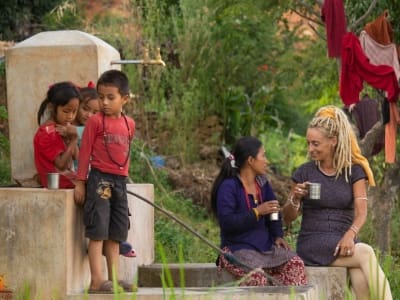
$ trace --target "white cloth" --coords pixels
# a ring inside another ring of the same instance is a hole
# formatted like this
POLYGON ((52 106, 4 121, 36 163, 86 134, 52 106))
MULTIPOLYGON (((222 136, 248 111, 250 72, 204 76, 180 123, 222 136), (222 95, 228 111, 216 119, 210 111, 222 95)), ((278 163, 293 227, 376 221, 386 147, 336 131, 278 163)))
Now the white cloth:
POLYGON ((400 68, 399 61, 397 53, 396 45, 392 43, 387 45, 383 45, 376 42, 373 38, 369 36, 367 32, 363 30, 360 34, 359 38, 361 46, 364 51, 365 55, 370 59, 370 63, 376 65, 387 65, 393 67, 398 81, 400 78, 400 68))

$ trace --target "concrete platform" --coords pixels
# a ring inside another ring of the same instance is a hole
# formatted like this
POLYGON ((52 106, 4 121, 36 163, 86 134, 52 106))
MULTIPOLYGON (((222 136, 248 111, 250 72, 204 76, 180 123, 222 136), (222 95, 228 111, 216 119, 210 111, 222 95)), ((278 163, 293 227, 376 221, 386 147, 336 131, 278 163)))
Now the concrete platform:
MULTIPOLYGON (((171 275, 173 286, 198 287, 208 287, 226 285, 233 285, 235 280, 231 274, 225 271, 218 273, 214 263, 198 264, 168 264, 168 271, 171 275), (184 282, 181 282, 180 272, 183 271, 184 277, 184 282)), ((345 297, 345 291, 347 283, 347 273, 346 268, 338 267, 306 267, 306 272, 309 280, 309 284, 314 286, 318 295, 318 299, 335 300, 343 300, 345 297)), ((165 267, 161 264, 153 264, 145 266, 139 266, 138 273, 138 283, 139 287, 162 287, 161 275, 165 267)))
MULTIPOLYGON (((138 293, 127 293, 121 296, 119 299, 153 300, 172 299, 211 300, 209 299, 223 300, 227 299, 232 300, 259 300, 323 300, 318 297, 315 286, 307 286, 303 287, 241 287, 219 288, 202 287, 194 288, 187 288, 183 289, 179 288, 170 289, 156 288, 139 288, 138 293)), ((112 295, 101 294, 93 295, 71 294, 67 296, 67 300, 80 300, 84 299, 91 300, 108 300, 117 299, 112 295)))
MULTIPOLYGON (((82 216, 82 208, 75 205, 73 197, 73 190, 69 189, 50 190, 43 188, 0 188, 0 274, 4 276, 7 288, 17 293, 23 289, 25 285, 29 286, 31 299, 49 300, 58 299, 65 299, 66 295, 76 293, 81 294, 90 283, 90 276, 82 216)), ((137 278, 137 265, 148 265, 154 261, 154 210, 151 206, 128 194, 128 205, 132 215, 130 219, 131 225, 127 240, 134 246, 139 256, 135 258, 128 258, 120 256, 120 278, 132 281, 137 278)), ((153 201, 154 197, 153 184, 128 184, 127 189, 153 201)))

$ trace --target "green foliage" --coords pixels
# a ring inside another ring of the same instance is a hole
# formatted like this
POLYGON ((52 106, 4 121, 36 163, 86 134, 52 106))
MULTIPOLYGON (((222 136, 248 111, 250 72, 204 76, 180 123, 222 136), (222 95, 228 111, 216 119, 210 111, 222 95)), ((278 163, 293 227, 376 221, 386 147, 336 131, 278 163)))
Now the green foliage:
MULTIPOLYGON (((185 199, 178 195, 172 194, 167 181, 167 173, 161 168, 154 168, 150 159, 153 154, 141 140, 135 138, 131 151, 131 157, 130 178, 136 183, 144 182, 153 184, 155 188, 155 203, 172 213, 175 217, 182 221, 201 235, 205 237, 209 240, 218 243, 218 228, 214 221, 210 219, 205 208, 194 205, 190 199, 185 199)), ((168 217, 162 212, 155 209, 155 241, 162 244, 168 262, 178 262, 179 254, 177 245, 192 245, 189 247, 183 247, 182 255, 185 262, 207 262, 214 261, 216 257, 216 253, 202 241, 176 222, 168 217)), ((155 260, 159 262, 162 258, 162 252, 156 252, 156 256, 155 260)))
POLYGON ((67 28, 69 30, 76 29, 80 29, 83 25, 83 19, 81 15, 81 11, 75 1, 66 0, 56 6, 42 18, 42 22, 45 27, 45 30, 61 30, 67 28))
POLYGON ((305 138, 302 136, 295 134, 292 130, 286 137, 280 128, 274 130, 272 129, 259 136, 266 150, 267 157, 271 165, 278 173, 286 176, 290 176, 296 168, 306 161, 307 150, 305 138))
MULTIPOLYGON (((155 239, 158 243, 162 243, 166 253, 166 258, 168 262, 178 262, 179 254, 178 249, 178 245, 184 245, 182 254, 184 262, 214 262, 218 254, 201 240, 188 231, 180 225, 170 219, 160 212, 156 212, 155 223, 155 231, 156 235, 155 239)), ((172 212, 178 218, 199 234, 218 246, 218 228, 214 221, 210 219, 204 208, 193 205, 191 201, 178 196, 171 198, 157 191, 156 194, 157 195, 156 202, 162 203, 163 207, 172 212)), ((161 261, 160 253, 156 253, 155 261, 161 261)))
POLYGON ((0 40, 14 40, 19 41, 26 37, 36 30, 41 21, 41 18, 57 5, 63 1, 59 0, 32 1, 26 0, 5 0, 0 2, 0 40))
POLYGON ((146 143, 139 139, 134 139, 131 146, 131 153, 129 175, 131 180, 135 183, 152 183, 159 187, 162 186, 167 185, 167 173, 162 169, 154 169, 151 162, 151 157, 155 155, 153 151, 147 147, 146 143))
MULTIPOLYGON (((271 125, 275 125, 274 117, 278 108, 285 107, 287 100, 283 92, 285 88, 275 87, 272 79, 282 74, 277 63, 280 57, 295 36, 289 35, 283 39, 275 35, 277 29, 276 10, 266 10, 274 3, 262 1, 254 1, 250 3, 223 1, 182 1, 167 11, 163 4, 159 5, 154 1, 139 2, 142 12, 139 19, 144 30, 146 43, 153 49, 158 44, 164 45, 164 57, 174 54, 175 61, 167 61, 167 68, 161 73, 153 68, 146 71, 146 80, 143 86, 138 80, 137 90, 147 98, 146 107, 163 112, 166 108, 171 122, 169 130, 173 131, 170 151, 181 150, 184 162, 193 160, 191 148, 185 148, 191 144, 195 149, 197 142, 192 134, 198 122, 208 115, 219 115, 224 122, 225 140, 220 142, 230 143, 239 136, 252 134, 256 135, 262 132, 271 125), (175 124, 183 124, 177 132, 175 124)), ((282 79, 288 87, 295 78, 289 71, 282 79)), ((139 69, 137 78, 144 79, 139 69)), ((285 119, 290 120, 288 112, 285 119)))
MULTIPOLYGON (((352 30, 358 34, 364 27, 368 22, 371 22, 381 15, 382 15, 385 10, 388 10, 389 14, 389 20, 391 23, 393 30, 395 43, 398 43, 400 40, 400 24, 396 21, 400 15, 400 4, 398 0, 378 0, 376 4, 371 12, 368 17, 355 28, 352 30)), ((370 6, 372 1, 365 0, 359 1, 346 0, 345 3, 346 14, 348 23, 350 25, 354 23, 363 16, 370 6)))

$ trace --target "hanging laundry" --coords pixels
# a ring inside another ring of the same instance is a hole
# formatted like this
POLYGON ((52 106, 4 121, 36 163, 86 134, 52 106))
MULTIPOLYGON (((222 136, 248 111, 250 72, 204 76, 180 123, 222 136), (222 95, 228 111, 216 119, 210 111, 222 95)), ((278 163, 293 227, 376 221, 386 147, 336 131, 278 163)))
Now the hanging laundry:
POLYGON ((363 82, 365 81, 375 88, 383 90, 387 92, 387 97, 389 102, 397 101, 399 94, 399 87, 396 75, 392 67, 384 65, 379 65, 379 66, 371 64, 368 58, 364 53, 361 47, 358 37, 353 32, 349 32, 344 35, 341 57, 341 70, 339 86, 340 91, 340 95, 344 104, 347 106, 357 103, 359 100, 359 94, 363 88, 363 82))
MULTIPOLYGON (((397 81, 400 77, 399 58, 399 52, 396 45, 392 42, 394 41, 392 26, 388 19, 390 15, 386 9, 376 20, 367 24, 364 29, 366 34, 360 33, 360 39, 362 46, 363 44, 362 39, 365 39, 365 44, 366 48, 362 47, 372 63, 391 65, 396 73, 397 81), (378 53, 378 47, 374 50, 375 54, 373 54, 371 49, 367 49, 377 46, 375 45, 380 45, 378 53)), ((385 122, 385 162, 390 163, 394 163, 396 159, 396 149, 397 127, 400 121, 397 103, 390 102, 387 103, 389 115, 387 122, 385 122)))
POLYGON ((346 19, 345 15, 344 6, 342 0, 325 0, 321 10, 321 18, 325 24, 326 32, 328 53, 328 57, 340 57, 341 55, 342 39, 347 30, 346 29, 346 19))
POLYGON ((396 145, 397 127, 399 123, 400 125, 400 119, 397 104, 396 102, 391 102, 390 104, 389 102, 390 112, 390 120, 385 126, 385 162, 390 163, 395 163, 396 159, 396 145))
MULTIPOLYGON (((363 139, 368 131, 380 120, 381 116, 380 117, 379 106, 378 101, 371 99, 368 95, 364 95, 360 102, 357 103, 351 111, 351 116, 355 121, 359 134, 360 139, 363 139)), ((372 156, 377 154, 383 149, 384 143, 384 132, 378 139, 377 139, 375 143, 371 154, 372 156)))
POLYGON ((367 32, 363 30, 360 34, 359 38, 361 46, 364 52, 369 59, 371 64, 378 65, 387 65, 393 67, 394 71, 395 71, 397 80, 400 80, 400 68, 397 51, 397 48, 395 44, 391 43, 384 45, 377 42, 372 38, 371 38, 367 32))
POLYGON ((387 45, 391 43, 393 43, 393 32, 392 27, 388 19, 389 15, 388 11, 386 9, 377 19, 365 25, 364 29, 372 39, 373 39, 378 43, 383 45, 387 45))

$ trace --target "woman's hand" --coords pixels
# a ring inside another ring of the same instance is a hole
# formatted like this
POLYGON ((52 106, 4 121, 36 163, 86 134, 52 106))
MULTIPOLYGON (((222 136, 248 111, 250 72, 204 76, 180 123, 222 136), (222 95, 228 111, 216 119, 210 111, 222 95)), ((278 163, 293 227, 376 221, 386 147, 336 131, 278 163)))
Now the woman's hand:
POLYGON ((278 201, 276 200, 270 200, 272 201, 267 201, 262 203, 258 206, 257 207, 257 211, 258 211, 260 215, 265 215, 280 211, 280 206, 278 201))
POLYGON ((308 182, 304 182, 302 183, 298 183, 293 186, 291 192, 295 200, 296 199, 299 203, 304 196, 308 194, 308 182))
POLYGON ((277 239, 276 237, 275 244, 276 246, 282 248, 284 248, 288 250, 290 249, 289 245, 283 238, 279 237, 277 239))
POLYGON ((338 243, 333 255, 336 256, 344 256, 344 257, 348 256, 352 256, 354 253, 354 249, 355 245, 354 240, 354 235, 351 231, 347 231, 342 238, 338 243))

